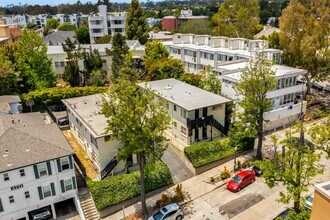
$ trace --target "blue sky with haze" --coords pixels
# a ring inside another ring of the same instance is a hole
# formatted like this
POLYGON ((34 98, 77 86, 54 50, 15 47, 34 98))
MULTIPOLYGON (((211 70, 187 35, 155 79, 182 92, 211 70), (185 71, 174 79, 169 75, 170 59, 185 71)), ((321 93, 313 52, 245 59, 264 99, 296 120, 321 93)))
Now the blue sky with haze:
MULTIPOLYGON (((48 4, 50 5, 54 5, 70 3, 70 4, 75 3, 78 1, 76 0, 0 0, 0 6, 4 6, 12 4, 17 5, 19 5, 19 3, 24 4, 22 5, 26 4, 37 5, 35 4, 44 5, 48 4)), ((115 0, 117 1, 110 0, 110 2, 130 2, 130 0, 115 0)), ((93 3, 97 2, 97 0, 81 0, 82 3, 85 3, 90 1, 93 3)), ((144 2, 143 0, 141 1, 141 0, 139 1, 144 2)))

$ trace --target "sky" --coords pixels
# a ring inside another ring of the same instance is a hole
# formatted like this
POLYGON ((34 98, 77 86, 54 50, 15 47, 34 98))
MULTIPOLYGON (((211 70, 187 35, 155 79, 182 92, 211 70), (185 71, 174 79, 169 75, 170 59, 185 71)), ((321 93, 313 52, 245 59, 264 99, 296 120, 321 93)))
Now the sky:
MULTIPOLYGON (((22 5, 26 4, 37 5, 35 4, 44 5, 48 4, 51 5, 65 4, 68 3, 70 4, 78 2, 76 1, 78 0, 0 0, 0 6, 4 6, 12 4, 17 5, 19 5, 19 3, 24 4, 22 5)), ((130 0, 114 0, 116 1, 110 0, 110 2, 130 2, 130 0)), ((81 0, 82 3, 90 2, 89 1, 94 3, 98 1, 96 0, 81 0)), ((140 1, 144 2, 147 0, 141 0, 140 1)))

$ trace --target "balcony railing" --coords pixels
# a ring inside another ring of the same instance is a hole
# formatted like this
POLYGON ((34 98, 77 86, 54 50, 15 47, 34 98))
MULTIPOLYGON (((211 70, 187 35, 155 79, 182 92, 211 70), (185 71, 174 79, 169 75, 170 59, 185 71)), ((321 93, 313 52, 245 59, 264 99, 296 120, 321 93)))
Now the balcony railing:
POLYGON ((226 135, 227 133, 227 131, 224 126, 215 119, 214 119, 213 115, 209 115, 211 116, 206 116, 201 118, 195 119, 191 119, 187 118, 187 126, 190 130, 196 128, 202 127, 205 126, 210 125, 214 127, 221 132, 226 135))
POLYGON ((117 158, 116 159, 116 155, 106 166, 101 172, 101 179, 102 179, 106 178, 115 167, 118 163, 119 162, 117 158))

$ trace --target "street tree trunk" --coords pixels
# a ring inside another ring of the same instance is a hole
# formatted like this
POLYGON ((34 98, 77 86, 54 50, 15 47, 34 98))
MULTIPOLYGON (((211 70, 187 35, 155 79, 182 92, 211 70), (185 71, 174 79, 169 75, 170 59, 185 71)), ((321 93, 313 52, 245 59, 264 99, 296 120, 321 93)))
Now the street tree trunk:
POLYGON ((142 209, 143 213, 143 217, 146 218, 148 216, 148 212, 146 204, 145 188, 144 179, 145 176, 144 171, 144 164, 143 159, 144 155, 141 153, 137 153, 137 158, 139 166, 140 176, 140 183, 141 201, 142 209))
POLYGON ((258 134, 257 132, 258 139, 258 143, 256 157, 257 160, 261 160, 262 158, 262 154, 261 149, 262 151, 263 135, 263 115, 264 111, 262 110, 261 109, 259 113, 258 126, 258 134))

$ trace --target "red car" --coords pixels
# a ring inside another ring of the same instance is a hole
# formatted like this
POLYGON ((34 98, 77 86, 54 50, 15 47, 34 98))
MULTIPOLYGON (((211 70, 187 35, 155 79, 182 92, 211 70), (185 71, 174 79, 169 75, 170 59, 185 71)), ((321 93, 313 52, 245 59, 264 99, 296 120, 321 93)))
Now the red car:
POLYGON ((227 189, 233 192, 238 192, 243 188, 249 184, 255 181, 255 174, 253 170, 244 170, 246 171, 242 171, 237 174, 229 181, 227 185, 227 189))

